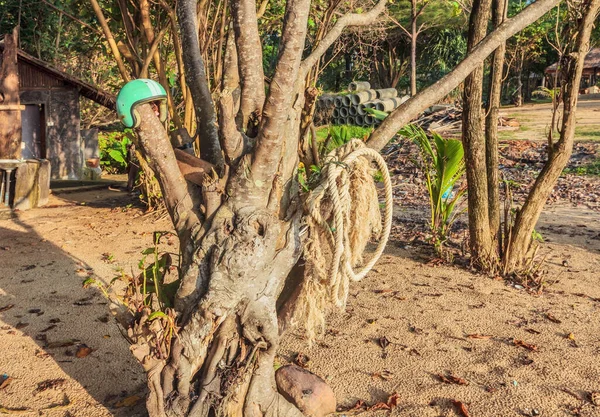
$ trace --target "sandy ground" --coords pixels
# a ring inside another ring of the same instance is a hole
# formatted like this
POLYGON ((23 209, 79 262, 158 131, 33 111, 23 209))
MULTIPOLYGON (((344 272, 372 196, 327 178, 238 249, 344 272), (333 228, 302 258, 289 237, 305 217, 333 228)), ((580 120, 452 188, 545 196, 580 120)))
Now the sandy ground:
MULTIPOLYGON (((600 391, 600 264, 600 213, 581 207, 552 206, 539 226, 544 233, 548 290, 537 297, 507 284, 454 267, 431 265, 422 247, 394 239, 374 271, 362 282, 353 286, 347 310, 329 314, 327 334, 310 349, 301 335, 291 331, 282 342, 279 363, 291 361, 299 351, 309 356, 308 368, 328 380, 341 406, 353 406, 359 399, 369 404, 384 400, 395 391, 400 395, 400 406, 390 414, 402 416, 459 416, 452 400, 467 404, 471 416, 530 416, 534 408, 544 416, 600 416, 600 409, 587 401, 589 392, 600 391), (451 374, 463 379, 468 385, 445 384, 437 376, 451 374), (535 346, 535 352, 514 344, 516 339, 535 346), (390 342, 384 350, 380 345, 382 336, 390 342), (484 336, 479 340, 468 335, 484 336)), ((151 231, 169 229, 169 220, 143 216, 126 194, 105 190, 52 196, 52 206, 0 217, 0 373, 13 378, 0 392, 0 414, 8 411, 25 416, 143 416, 144 377, 113 320, 108 318, 107 302, 94 290, 82 288, 82 281, 89 275, 110 281, 120 267, 128 271, 135 268, 141 250, 151 245, 151 231), (84 345, 94 350, 86 357, 75 356, 84 345)), ((362 415, 388 415, 384 412, 366 412, 362 415)), ((404 211, 398 208, 397 219, 401 219, 404 211)))
MULTIPOLYGON (((502 130, 499 135, 500 139, 544 140, 546 140, 549 125, 551 121, 552 113, 552 106, 550 102, 543 104, 526 104, 520 107, 506 107, 501 109, 501 116, 515 118, 520 122, 521 126, 513 130, 502 130)), ((580 141, 593 140, 600 140, 600 95, 595 95, 589 96, 581 95, 578 102, 576 118, 577 119, 576 140, 580 141)))

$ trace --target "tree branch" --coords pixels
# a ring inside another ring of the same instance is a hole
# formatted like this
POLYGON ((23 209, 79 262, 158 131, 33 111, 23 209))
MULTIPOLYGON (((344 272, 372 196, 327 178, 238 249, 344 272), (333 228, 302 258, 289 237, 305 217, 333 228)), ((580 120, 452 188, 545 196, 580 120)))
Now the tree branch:
MULTIPOLYGON (((242 90, 240 111, 241 115, 241 128, 246 129, 250 118, 253 112, 258 119, 260 117, 265 100, 264 74, 262 60, 262 49, 258 26, 255 0, 233 0, 231 4, 233 19, 233 26, 235 34, 240 78, 242 90)), ((255 136, 249 133, 250 136, 255 136)))
POLYGON ((435 83, 408 100, 391 113, 373 133, 367 142, 370 147, 378 150, 382 149, 401 127, 407 124, 425 109, 443 98, 455 88, 499 46, 507 39, 538 19, 558 4, 561 0, 537 0, 511 19, 507 19, 502 25, 485 37, 461 63, 452 71, 435 83))
POLYGON ((310 8, 310 0, 288 0, 286 6, 279 58, 270 87, 269 95, 265 104, 255 152, 253 156, 251 168, 253 183, 259 190, 257 197, 266 202, 274 176, 278 168, 284 144, 283 131, 293 104, 299 98, 295 90, 300 67, 301 57, 305 43, 308 17, 310 8))
POLYGON ((385 9, 387 2, 386 0, 379 0, 377 4, 368 12, 360 14, 354 13, 347 14, 341 17, 307 58, 302 62, 301 67, 302 73, 305 73, 313 67, 334 42, 339 38, 345 28, 351 26, 363 26, 372 23, 385 9))
POLYGON ((194 103, 197 122, 197 131, 200 141, 200 154, 202 159, 215 165, 218 172, 222 174, 224 166, 224 162, 218 137, 217 122, 204 64, 199 46, 196 16, 196 0, 180 0, 177 4, 177 12, 181 34, 183 48, 185 52, 183 57, 187 81, 194 103))
POLYGON ((144 104, 137 107, 140 115, 140 125, 137 131, 139 140, 138 144, 143 155, 156 175, 159 182, 167 209, 181 241, 182 251, 190 242, 191 234, 195 226, 199 225, 200 220, 194 209, 192 200, 187 190, 187 184, 179 169, 177 161, 166 132, 160 121, 149 104, 144 104))
POLYGON ((90 2, 98 19, 100 23, 105 36, 108 42, 118 67, 120 73, 123 80, 127 82, 131 79, 130 75, 125 66, 122 59, 121 54, 106 20, 97 0, 90 0, 90 2))

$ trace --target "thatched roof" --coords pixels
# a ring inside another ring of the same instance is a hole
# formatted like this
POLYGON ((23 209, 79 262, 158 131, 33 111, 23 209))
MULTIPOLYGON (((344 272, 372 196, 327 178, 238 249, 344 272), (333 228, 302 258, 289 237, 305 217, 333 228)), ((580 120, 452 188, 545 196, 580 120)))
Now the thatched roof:
MULTIPOLYGON (((97 103, 110 109, 115 109, 116 96, 112 94, 102 90, 100 88, 57 69, 40 59, 34 57, 19 49, 17 51, 18 59, 23 61, 54 78, 64 81, 64 82, 77 88, 81 95, 97 103)), ((3 42, 0 42, 0 50, 1 52, 4 48, 3 42)), ((1 53, 0 55, 0 63, 1 61, 1 53)))
MULTIPOLYGON (((589 51, 585 58, 584 65, 584 70, 600 69, 600 47, 598 48, 594 48, 589 51)), ((555 63, 546 68, 545 72, 556 72, 557 67, 558 63, 555 63)))

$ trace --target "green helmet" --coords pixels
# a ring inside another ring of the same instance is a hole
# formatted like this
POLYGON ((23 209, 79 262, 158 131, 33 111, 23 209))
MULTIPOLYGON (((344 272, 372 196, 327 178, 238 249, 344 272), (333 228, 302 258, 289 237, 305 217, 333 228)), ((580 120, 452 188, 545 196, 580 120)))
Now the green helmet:
POLYGON ((158 82, 148 79, 136 79, 129 82, 123 86, 118 95, 116 101, 117 112, 120 119, 126 127, 138 127, 140 123, 140 116, 136 109, 139 104, 147 103, 155 101, 160 101, 159 107, 160 113, 160 119, 163 123, 167 117, 167 95, 165 89, 158 82))

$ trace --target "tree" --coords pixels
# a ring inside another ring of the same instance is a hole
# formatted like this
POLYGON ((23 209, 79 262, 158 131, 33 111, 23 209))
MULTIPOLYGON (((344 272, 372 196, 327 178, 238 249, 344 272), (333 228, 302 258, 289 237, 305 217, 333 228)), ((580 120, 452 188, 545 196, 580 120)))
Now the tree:
MULTIPOLYGON (((462 135, 465 152, 465 161, 467 181, 469 186, 468 197, 469 232, 471 256, 475 264, 483 265, 487 268, 492 262, 496 255, 492 244, 492 237, 489 226, 488 191, 486 176, 481 174, 486 171, 485 143, 482 102, 484 68, 483 63, 466 78, 464 86, 462 135)), ((467 52, 471 51, 486 35, 490 12, 491 0, 474 0, 470 19, 467 52)))
MULTIPOLYGON (((237 13, 239 24, 234 36, 229 32, 223 56, 222 90, 218 96, 218 136, 212 129, 202 132, 200 154, 205 168, 198 192, 190 193, 165 130, 148 103, 138 107, 142 122, 136 132, 138 147, 155 172, 161 186, 167 208, 180 241, 181 266, 172 305, 157 274, 151 283, 156 293, 160 289, 158 309, 132 292, 131 301, 138 300, 132 315, 122 316, 132 345, 131 350, 147 372, 149 391, 147 405, 150 416, 301 416, 300 412, 275 391, 273 362, 280 335, 294 315, 306 312, 307 300, 317 300, 315 315, 329 304, 343 306, 350 278, 360 279, 366 272, 354 273, 351 269, 359 263, 367 239, 378 225, 371 216, 364 222, 363 213, 379 212, 368 168, 347 171, 342 164, 326 164, 314 190, 302 195, 295 180, 299 158, 298 149, 305 149, 301 128, 309 72, 346 28, 368 24, 384 11, 386 0, 360 13, 348 13, 333 20, 317 45, 304 55, 310 0, 288 0, 285 6, 278 57, 265 100, 251 105, 262 107, 255 129, 246 129, 238 116, 243 96, 265 87, 256 70, 262 63, 262 52, 242 43, 255 39, 257 17, 254 1, 240 0, 237 13), (337 211, 345 201, 364 201, 353 197, 367 189, 367 205, 355 211, 337 211), (322 256, 330 250, 332 258, 328 269, 322 256), (317 204, 325 196, 332 204, 317 204), (316 245, 329 246, 321 251, 316 245), (358 244, 348 247, 349 240, 358 244)), ((372 149, 380 149, 411 119, 453 89, 505 40, 547 12, 559 0, 538 0, 518 15, 506 21, 471 50, 470 55, 442 80, 413 97, 389 116, 368 140, 369 150, 357 140, 336 151, 339 159, 350 153, 356 162, 366 155, 380 161, 372 149)), ((196 0, 179 0, 177 14, 185 60, 186 80, 191 90, 199 125, 214 123, 215 114, 197 34, 196 0)), ((391 204, 386 204, 385 232, 391 225, 391 204)), ((376 256, 365 267, 372 266, 376 256)))
MULTIPOLYGON (((600 7, 600 0, 582 0, 568 3, 568 16, 563 23, 561 61, 561 90, 553 109, 558 110, 558 102, 562 102, 562 120, 558 121, 560 137, 555 143, 553 136, 555 114, 548 135, 548 160, 538 177, 523 205, 517 212, 514 224, 510 215, 504 219, 506 233, 502 236, 503 244, 499 249, 493 237, 498 234, 499 216, 499 200, 497 196, 498 179, 497 172, 497 129, 491 125, 497 125, 497 116, 491 116, 494 107, 498 106, 498 74, 493 74, 492 91, 490 102, 490 115, 487 119, 487 144, 482 139, 481 110, 481 84, 476 85, 475 93, 465 87, 464 120, 471 124, 468 129, 463 126, 463 137, 465 148, 469 201, 469 216, 470 246, 473 262, 488 272, 500 271, 505 275, 522 274, 533 261, 532 233, 547 199, 567 163, 572 151, 576 120, 575 121, 576 106, 584 58, 589 49, 591 33, 600 7)), ((496 24, 497 26, 502 8, 496 3, 496 24)), ((495 60, 493 71, 500 71, 495 60)))
POLYGON ((391 17, 392 21, 402 30, 409 39, 411 44, 410 55, 410 82, 411 96, 417 95, 417 45, 418 37, 424 32, 433 27, 440 26, 451 23, 459 14, 458 4, 454 5, 444 0, 437 1, 433 0, 411 0, 399 2, 398 11, 391 10, 391 14, 398 15, 398 18, 391 17), (404 10, 407 5, 409 2, 410 12, 404 10))

